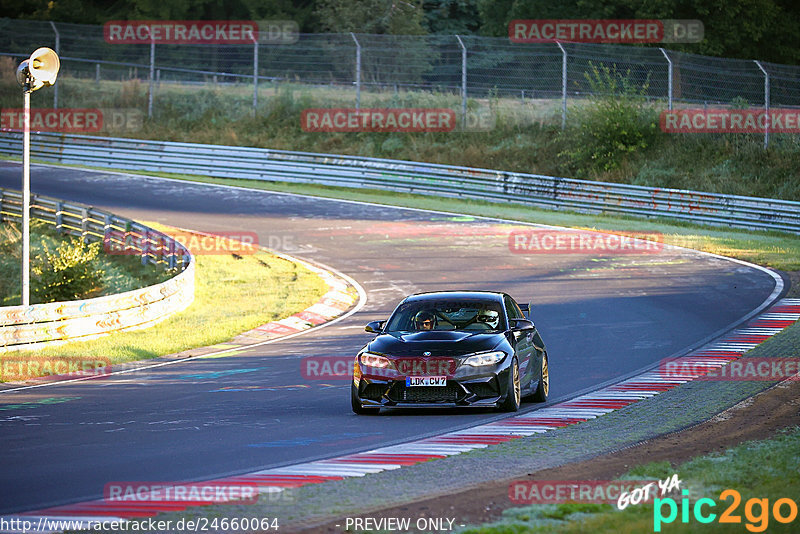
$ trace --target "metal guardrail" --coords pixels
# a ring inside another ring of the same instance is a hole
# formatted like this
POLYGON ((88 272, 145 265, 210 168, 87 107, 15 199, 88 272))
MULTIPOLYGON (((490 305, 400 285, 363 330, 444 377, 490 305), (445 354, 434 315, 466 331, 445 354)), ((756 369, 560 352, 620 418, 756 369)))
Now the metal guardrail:
MULTIPOLYGON (((409 192, 417 194, 518 203, 540 207, 592 213, 625 214, 646 217, 661 217, 692 222, 744 228, 800 233, 800 202, 579 180, 522 173, 383 159, 226 146, 40 133, 32 136, 32 157, 42 161, 151 172, 175 173, 230 178, 303 183, 409 192)), ((0 138, 0 154, 19 155, 22 149, 22 133, 5 133, 0 138)))
MULTIPOLYGON (((126 329, 147 327, 190 305, 194 298, 194 261, 188 249, 167 235, 123 217, 87 206, 66 202, 32 194, 31 205, 31 218, 47 222, 60 232, 81 237, 87 242, 103 241, 105 250, 120 254, 133 254, 141 257, 142 262, 179 270, 179 274, 162 283, 132 291, 90 299, 23 306, 0 307, 0 353, 12 350, 36 348, 65 341, 89 339, 115 331, 126 329)), ((20 192, 0 189, 0 220, 21 220, 22 196, 20 192)))

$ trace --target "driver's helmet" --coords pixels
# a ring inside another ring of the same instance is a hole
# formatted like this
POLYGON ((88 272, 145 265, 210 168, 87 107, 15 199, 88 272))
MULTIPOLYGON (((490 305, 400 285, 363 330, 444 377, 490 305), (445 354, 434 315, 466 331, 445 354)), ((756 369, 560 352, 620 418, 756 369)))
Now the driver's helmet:
POLYGON ((414 325, 417 330, 433 330, 436 326, 436 318, 434 314, 428 311, 420 311, 415 315, 414 320, 414 325))
POLYGON ((478 312, 476 319, 477 322, 486 324, 492 328, 496 329, 499 323, 499 313, 496 311, 488 309, 483 309, 478 312))

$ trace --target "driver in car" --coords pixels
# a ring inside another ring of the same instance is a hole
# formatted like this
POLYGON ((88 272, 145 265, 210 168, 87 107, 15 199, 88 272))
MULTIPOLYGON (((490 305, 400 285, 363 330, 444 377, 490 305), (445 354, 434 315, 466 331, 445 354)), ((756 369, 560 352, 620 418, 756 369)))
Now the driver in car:
POLYGON ((415 317, 415 326, 417 330, 433 330, 435 326, 435 316, 431 312, 425 311, 420 311, 415 317))
POLYGON ((478 323, 482 323, 488 325, 492 329, 496 329, 499 323, 499 314, 497 311, 486 309, 484 309, 477 313, 476 320, 478 323))

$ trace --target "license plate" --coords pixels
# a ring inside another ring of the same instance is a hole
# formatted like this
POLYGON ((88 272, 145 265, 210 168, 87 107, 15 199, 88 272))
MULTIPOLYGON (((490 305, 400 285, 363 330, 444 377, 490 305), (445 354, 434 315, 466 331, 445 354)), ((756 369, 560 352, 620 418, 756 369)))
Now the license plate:
POLYGON ((406 379, 406 386, 409 387, 432 386, 446 386, 447 378, 446 376, 408 376, 406 379))

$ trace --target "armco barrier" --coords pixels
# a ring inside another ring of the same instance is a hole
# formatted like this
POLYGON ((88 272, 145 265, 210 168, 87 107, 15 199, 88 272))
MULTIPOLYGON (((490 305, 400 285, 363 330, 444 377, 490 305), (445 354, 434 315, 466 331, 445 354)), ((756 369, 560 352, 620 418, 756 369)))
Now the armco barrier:
MULTIPOLYGON (((31 200, 31 217, 45 221, 64 233, 80 236, 88 242, 105 240, 105 246, 123 249, 125 254, 139 255, 143 263, 149 263, 180 271, 177 275, 162 283, 132 291, 90 299, 23 306, 0 307, 0 352, 39 347, 64 341, 88 339, 115 331, 149 326, 190 305, 194 298, 194 261, 188 249, 168 236, 128 219, 95 208, 34 195, 31 200)), ((0 189, 0 220, 19 220, 21 216, 22 193, 0 189)))
MULTIPOLYGON (((32 157, 42 161, 141 171, 175 173, 270 181, 279 181, 409 192, 420 194, 528 204, 541 207, 594 213, 627 214, 648 217, 658 217, 743 228, 775 230, 800 233, 800 202, 568 179, 531 174, 382 159, 224 146, 40 133, 32 136, 32 157)), ((16 156, 22 153, 22 133, 6 132, 0 136, 0 154, 16 156)))

